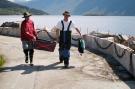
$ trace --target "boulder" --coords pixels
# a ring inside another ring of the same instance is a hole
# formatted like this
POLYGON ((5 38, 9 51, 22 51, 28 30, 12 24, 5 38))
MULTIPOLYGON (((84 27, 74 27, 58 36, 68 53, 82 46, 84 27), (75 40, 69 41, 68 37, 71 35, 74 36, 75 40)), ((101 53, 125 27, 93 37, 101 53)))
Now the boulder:
POLYGON ((19 25, 21 24, 14 22, 5 22, 0 26, 3 27, 10 27, 19 28, 19 25))

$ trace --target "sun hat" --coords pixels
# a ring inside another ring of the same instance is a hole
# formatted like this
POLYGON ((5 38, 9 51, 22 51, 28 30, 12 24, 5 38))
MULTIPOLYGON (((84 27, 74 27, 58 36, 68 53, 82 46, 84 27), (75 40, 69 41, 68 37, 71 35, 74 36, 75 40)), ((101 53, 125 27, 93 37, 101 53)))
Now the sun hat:
POLYGON ((22 18, 28 17, 32 15, 28 12, 24 12, 23 14, 24 16, 22 18))
POLYGON ((63 15, 65 15, 70 16, 70 12, 66 11, 64 11, 63 15))

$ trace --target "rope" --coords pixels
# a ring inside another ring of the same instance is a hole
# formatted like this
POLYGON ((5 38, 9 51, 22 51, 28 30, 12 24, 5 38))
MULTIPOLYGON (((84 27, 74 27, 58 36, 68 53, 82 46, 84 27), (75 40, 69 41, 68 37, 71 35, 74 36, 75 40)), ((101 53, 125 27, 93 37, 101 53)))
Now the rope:
POLYGON ((116 44, 114 44, 115 52, 115 53, 117 56, 117 57, 121 58, 125 55, 126 51, 126 50, 125 48, 121 55, 119 54, 117 49, 116 44))
POLYGON ((97 38, 94 38, 95 42, 99 48, 100 47, 102 49, 107 49, 114 43, 112 42, 105 47, 102 47, 98 42, 96 39, 97 38))
MULTIPOLYGON (((130 70, 133 74, 134 70, 133 59, 133 52, 131 52, 130 55, 130 60, 129 67, 130 65, 130 70)), ((121 53, 123 54, 119 54, 117 49, 116 44, 114 44, 115 52, 115 53, 117 56, 117 57, 121 58, 125 55, 126 51, 126 49, 123 49, 125 50, 121 53)), ((101 46, 96 39, 95 37, 94 39, 96 43, 100 48, 105 49, 109 48, 112 44, 114 42, 111 42, 108 46, 104 47, 101 46)))
POLYGON ((45 30, 40 30, 36 33, 42 32, 43 31, 47 33, 48 37, 52 39, 52 40, 56 40, 57 39, 53 37, 49 34, 50 33, 45 30))

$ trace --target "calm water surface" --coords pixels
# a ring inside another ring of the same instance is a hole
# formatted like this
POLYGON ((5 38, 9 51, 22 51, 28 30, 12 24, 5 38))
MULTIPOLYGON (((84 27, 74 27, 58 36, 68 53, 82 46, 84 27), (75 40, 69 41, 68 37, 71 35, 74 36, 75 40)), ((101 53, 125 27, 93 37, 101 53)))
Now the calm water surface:
MULTIPOLYGON (((81 31, 81 32, 85 34, 86 33, 88 33, 92 31, 105 32, 113 33, 116 34, 120 33, 121 34, 131 35, 135 35, 135 16, 71 16, 70 18, 81 31)), ((59 21, 63 19, 63 16, 46 16, 42 15, 44 16, 32 16, 31 18, 35 23, 35 27, 38 28, 42 28, 46 27, 50 29, 54 27, 57 23, 59 21)), ((21 21, 23 20, 22 16, 12 16, 8 15, 10 16, 0 16, 0 24, 1 24, 6 21, 21 21)))

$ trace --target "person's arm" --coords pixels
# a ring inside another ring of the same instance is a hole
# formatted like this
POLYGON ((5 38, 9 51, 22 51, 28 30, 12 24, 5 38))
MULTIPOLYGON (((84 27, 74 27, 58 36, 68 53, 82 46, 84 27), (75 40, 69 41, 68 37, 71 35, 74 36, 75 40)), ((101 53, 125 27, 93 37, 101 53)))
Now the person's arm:
POLYGON ((62 28, 62 26, 61 21, 59 21, 56 26, 55 28, 56 30, 56 41, 59 42, 60 31, 62 28))
POLYGON ((27 35, 28 38, 30 38, 35 41, 37 38, 37 32, 34 27, 34 23, 33 22, 28 24, 31 25, 31 29, 33 32, 33 34, 31 34, 28 30, 28 28, 25 29, 25 31, 27 35))
POLYGON ((81 32, 79 30, 74 24, 72 21, 71 27, 75 29, 77 32, 77 34, 78 32, 81 37, 81 32))
POLYGON ((22 39, 23 31, 23 21, 21 24, 21 31, 20 36, 22 39))
POLYGON ((60 30, 61 29, 56 28, 56 41, 59 42, 60 30))
POLYGON ((81 37, 81 33, 78 28, 75 28, 76 30, 79 34, 81 37))
POLYGON ((33 22, 33 27, 35 38, 34 37, 35 40, 38 39, 37 30, 36 31, 35 27, 33 22))
POLYGON ((34 29, 34 34, 36 38, 37 36, 37 31, 38 30, 34 29))

